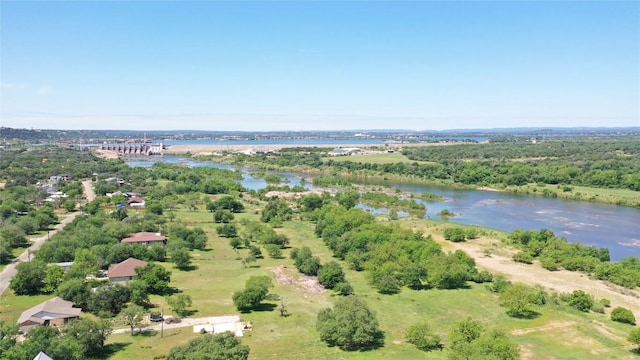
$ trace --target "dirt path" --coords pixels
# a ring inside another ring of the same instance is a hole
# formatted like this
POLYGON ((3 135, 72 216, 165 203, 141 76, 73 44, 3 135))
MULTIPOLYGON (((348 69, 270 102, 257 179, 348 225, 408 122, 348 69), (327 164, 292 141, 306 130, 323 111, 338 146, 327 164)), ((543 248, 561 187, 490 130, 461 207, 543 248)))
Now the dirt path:
POLYGON ((577 290, 582 290, 596 297, 596 299, 605 298, 610 299, 612 307, 621 306, 632 310, 637 318, 640 317, 640 296, 637 290, 631 290, 599 280, 590 279, 586 274, 564 270, 556 271, 549 271, 536 264, 529 265, 515 262, 508 256, 494 254, 487 256, 484 252, 485 247, 471 242, 461 243, 447 243, 447 249, 459 249, 464 251, 475 259, 477 266, 492 272, 504 273, 512 282, 520 282, 532 285, 538 285, 554 291, 568 293, 577 290))

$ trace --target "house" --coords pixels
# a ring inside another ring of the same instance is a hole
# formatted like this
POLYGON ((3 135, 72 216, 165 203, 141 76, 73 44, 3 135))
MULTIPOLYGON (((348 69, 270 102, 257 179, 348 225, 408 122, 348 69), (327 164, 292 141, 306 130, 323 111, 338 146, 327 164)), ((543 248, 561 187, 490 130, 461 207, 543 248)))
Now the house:
POLYGON ((127 204, 132 207, 135 207, 144 208, 145 204, 145 200, 142 198, 138 196, 132 196, 127 200, 127 204))
POLYGON ((72 302, 64 300, 58 296, 54 298, 39 304, 23 312, 19 318, 17 323, 21 331, 25 333, 34 326, 59 326, 67 323, 70 319, 74 319, 78 318, 81 312, 81 308, 74 308, 72 302))
POLYGON ((133 234, 130 236, 121 240, 121 242, 126 243, 134 243, 141 244, 149 246, 155 244, 166 244, 167 240, 165 236, 161 235, 161 233, 145 232, 139 232, 133 234))
POLYGON ((52 358, 42 351, 41 351, 32 359, 35 360, 53 360, 52 358))
POLYGON ((136 274, 135 268, 139 267, 143 267, 147 265, 147 262, 133 258, 129 258, 118 264, 113 264, 109 267, 108 272, 108 277, 110 282, 119 283, 125 283, 132 280, 136 274))

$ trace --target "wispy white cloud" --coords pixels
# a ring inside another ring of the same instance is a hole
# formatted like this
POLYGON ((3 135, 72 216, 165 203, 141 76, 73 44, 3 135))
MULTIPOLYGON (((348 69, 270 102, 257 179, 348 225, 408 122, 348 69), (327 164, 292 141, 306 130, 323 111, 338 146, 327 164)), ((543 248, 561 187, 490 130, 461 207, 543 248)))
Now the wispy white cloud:
POLYGON ((38 95, 43 96, 48 96, 51 92, 51 91, 50 87, 46 86, 42 85, 44 86, 40 86, 37 92, 38 95))
POLYGON ((19 90, 26 89, 29 87, 25 84, 13 83, 2 82, 0 86, 3 90, 19 90))

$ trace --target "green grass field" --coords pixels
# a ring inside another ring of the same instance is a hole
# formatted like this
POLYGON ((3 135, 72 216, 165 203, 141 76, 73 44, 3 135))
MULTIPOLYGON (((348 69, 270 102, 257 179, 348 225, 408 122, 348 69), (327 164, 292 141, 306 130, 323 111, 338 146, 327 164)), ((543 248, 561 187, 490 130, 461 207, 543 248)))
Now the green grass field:
POLYGON ((370 154, 362 154, 346 156, 340 156, 326 157, 322 160, 332 160, 338 162, 343 162, 347 161, 379 164, 396 163, 400 162, 405 163, 412 163, 416 162, 420 164, 427 164, 430 162, 424 161, 416 161, 408 159, 406 156, 399 152, 392 153, 370 154))
MULTIPOLYGON (((283 259, 260 259, 244 270, 238 257, 246 255, 247 250, 240 249, 238 254, 228 245, 228 239, 217 237, 210 213, 203 210, 192 212, 180 209, 175 220, 204 228, 209 237, 209 250, 193 252, 194 271, 179 271, 169 263, 165 264, 172 272, 172 285, 192 297, 196 317, 238 314, 231 300, 233 292, 244 288, 244 282, 252 275, 266 275, 274 279, 275 287, 270 292, 281 296, 291 316, 282 317, 276 308, 281 302, 274 301, 262 311, 241 314, 242 319, 253 323, 253 331, 245 333, 242 342, 251 348, 250 359, 364 359, 377 358, 418 359, 423 358, 446 359, 448 350, 424 353, 404 341, 404 330, 412 324, 427 321, 442 336, 446 346, 446 335, 454 321, 470 316, 481 321, 487 328, 504 330, 519 344, 524 359, 584 359, 588 358, 631 359, 638 358, 630 351, 631 347, 624 339, 632 327, 612 322, 605 314, 585 313, 549 306, 538 309, 541 315, 533 320, 524 320, 508 317, 500 306, 496 296, 485 289, 484 285, 472 284, 468 289, 416 291, 404 288, 398 295, 381 295, 367 285, 364 273, 346 270, 348 279, 357 293, 376 311, 382 329, 385 333, 385 346, 374 351, 364 352, 347 352, 328 347, 320 340, 315 328, 315 319, 319 310, 332 304, 332 292, 313 293, 300 284, 286 285, 276 283, 273 268, 282 267, 284 273, 299 281, 300 277, 288 256, 290 250, 285 250, 283 259)), ((162 339, 159 333, 132 336, 128 334, 111 335, 108 341, 111 359, 162 359, 171 348, 201 335, 193 333, 191 327, 165 331, 162 339)), ((328 248, 313 233, 313 223, 291 220, 275 231, 286 234, 291 240, 291 247, 308 246, 324 263, 333 259, 328 248)), ((15 321, 22 311, 52 296, 18 297, 8 291, 0 301, 0 319, 15 321)), ((251 205, 235 218, 259 219, 251 205)), ((423 227, 429 231, 442 231, 441 222, 431 222, 423 227)), ((169 313, 163 298, 152 296, 152 302, 169 313)))

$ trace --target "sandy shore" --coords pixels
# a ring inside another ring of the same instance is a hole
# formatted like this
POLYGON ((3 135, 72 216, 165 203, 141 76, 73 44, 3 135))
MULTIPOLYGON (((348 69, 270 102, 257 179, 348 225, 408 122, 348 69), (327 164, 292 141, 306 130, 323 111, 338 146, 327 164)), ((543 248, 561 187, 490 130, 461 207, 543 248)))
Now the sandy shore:
POLYGON ((575 290, 582 290, 598 299, 605 298, 610 300, 612 307, 621 306, 631 310, 638 319, 640 315, 640 295, 637 290, 628 289, 603 281, 590 278, 584 273, 563 270, 555 271, 549 271, 543 268, 537 263, 530 265, 514 262, 510 256, 495 254, 488 256, 484 253, 485 246, 470 241, 462 243, 453 243, 447 242, 443 243, 447 250, 461 250, 473 257, 478 267, 492 272, 505 274, 510 281, 523 283, 531 285, 538 285, 551 290, 563 293, 570 293, 575 290))
POLYGON ((250 150, 257 152, 275 151, 284 148, 300 148, 304 147, 333 149, 338 147, 345 148, 369 148, 373 147, 396 148, 409 145, 410 144, 393 143, 385 145, 342 144, 340 145, 332 144, 251 144, 233 144, 228 143, 224 144, 189 145, 170 145, 164 154, 183 154, 190 153, 196 155, 204 155, 226 151, 235 152, 250 150))

